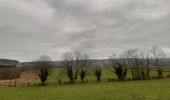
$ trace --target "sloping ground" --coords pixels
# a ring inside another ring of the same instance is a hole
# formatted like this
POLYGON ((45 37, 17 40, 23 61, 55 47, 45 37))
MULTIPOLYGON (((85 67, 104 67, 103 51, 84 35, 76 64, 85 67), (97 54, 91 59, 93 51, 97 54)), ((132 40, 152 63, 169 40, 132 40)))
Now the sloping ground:
POLYGON ((34 72, 28 71, 24 72, 22 72, 20 78, 16 79, 8 80, 0 80, 0 86, 7 86, 11 85, 14 86, 16 80, 16 84, 17 86, 24 85, 33 84, 39 82, 39 80, 37 76, 36 76, 34 72))

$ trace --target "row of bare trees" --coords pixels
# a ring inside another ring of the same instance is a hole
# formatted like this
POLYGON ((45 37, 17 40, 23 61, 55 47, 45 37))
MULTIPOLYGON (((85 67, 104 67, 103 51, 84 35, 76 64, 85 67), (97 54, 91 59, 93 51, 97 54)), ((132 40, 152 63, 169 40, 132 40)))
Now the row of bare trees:
POLYGON ((113 54, 113 55, 109 57, 110 65, 107 65, 113 67, 117 76, 120 81, 125 80, 128 68, 131 72, 133 81, 134 80, 147 79, 150 79, 150 70, 152 67, 156 72, 157 70, 157 78, 162 78, 163 76, 163 72, 162 67, 164 67, 164 64, 165 54, 162 49, 155 46, 150 49, 130 49, 125 51, 121 54, 119 55, 113 54), (156 69, 153 68, 155 68, 156 66, 156 69))
MULTIPOLYGON (((162 67, 164 66, 164 62, 165 54, 162 49, 155 46, 150 49, 130 49, 126 50, 120 54, 119 55, 115 54, 111 55, 106 63, 105 64, 104 62, 104 66, 111 67, 114 69, 114 73, 117 75, 118 79, 118 80, 123 81, 126 79, 127 73, 128 71, 131 72, 132 78, 134 80, 146 79, 150 79, 150 73, 151 69, 157 71, 157 78, 162 78, 163 76, 163 72, 162 67)), ((81 82, 84 82, 86 77, 87 71, 88 68, 94 66, 94 65, 92 65, 90 58, 86 53, 82 53, 81 51, 77 50, 72 50, 74 51, 67 52, 63 54, 62 68, 63 66, 64 71, 61 72, 61 74, 66 73, 68 78, 69 78, 69 83, 75 83, 75 82, 79 77, 81 80, 81 82)), ((46 56, 41 56, 34 64, 38 75, 42 83, 42 85, 45 85, 45 82, 50 74, 51 69, 55 66, 51 63, 51 61, 50 57, 46 56)), ((102 65, 95 66, 95 71, 96 80, 99 81, 101 80, 102 70, 102 65)))
MULTIPOLYGON (((91 65, 89 60, 89 56, 88 55, 77 50, 75 50, 73 51, 67 52, 63 54, 63 59, 62 66, 64 70, 64 71, 62 70, 60 74, 60 77, 62 77, 62 74, 66 72, 69 79, 69 83, 74 83, 80 75, 81 82, 82 81, 83 83, 86 76, 87 68, 91 65)), ((48 56, 41 56, 38 60, 34 62, 34 68, 37 75, 41 81, 43 83, 40 85, 45 85, 45 81, 47 81, 49 75, 50 75, 52 68, 54 68, 54 64, 52 62, 50 57, 48 56)), ((61 81, 60 79, 59 81, 61 81)))

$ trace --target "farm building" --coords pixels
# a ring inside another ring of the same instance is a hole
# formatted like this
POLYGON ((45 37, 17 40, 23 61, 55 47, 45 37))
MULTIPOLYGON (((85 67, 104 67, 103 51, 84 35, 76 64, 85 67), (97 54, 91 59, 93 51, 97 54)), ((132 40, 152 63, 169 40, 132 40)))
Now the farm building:
POLYGON ((15 60, 1 59, 0 60, 0 79, 11 79, 19 77, 18 71, 16 70, 16 66, 19 62, 15 60))

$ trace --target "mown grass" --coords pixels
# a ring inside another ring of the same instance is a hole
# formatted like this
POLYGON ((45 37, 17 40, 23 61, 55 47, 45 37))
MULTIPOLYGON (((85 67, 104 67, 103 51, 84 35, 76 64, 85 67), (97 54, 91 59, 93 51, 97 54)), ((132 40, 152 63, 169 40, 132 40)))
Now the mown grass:
MULTIPOLYGON (((102 82, 98 83, 99 82, 95 82, 95 78, 93 75, 93 71, 89 72, 87 78, 89 82, 87 83, 66 84, 60 84, 62 85, 57 84, 57 80, 59 71, 57 68, 49 78, 48 83, 50 83, 46 86, 32 86, 26 87, 27 86, 12 87, 0 87, 0 100, 170 100, 170 79, 168 78, 164 79, 150 80, 129 81, 121 82, 116 81, 112 82, 108 82, 104 81, 108 78, 116 78, 116 76, 109 70, 105 70, 102 74, 102 82)), ((67 81, 67 77, 63 75, 63 81, 67 81)), ((128 73, 128 77, 130 77, 130 73, 128 73)))

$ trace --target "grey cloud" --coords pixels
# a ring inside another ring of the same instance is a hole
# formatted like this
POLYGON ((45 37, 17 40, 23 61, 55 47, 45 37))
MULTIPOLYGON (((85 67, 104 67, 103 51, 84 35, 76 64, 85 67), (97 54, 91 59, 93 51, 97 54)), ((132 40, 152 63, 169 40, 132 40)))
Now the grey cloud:
MULTIPOLYGON (((0 0, 0 46, 3 48, 0 48, 0 57, 5 58, 10 58, 17 59, 23 61, 29 61, 43 54, 47 54, 55 60, 60 60, 63 52, 67 51, 71 48, 75 48, 83 50, 88 53, 94 58, 101 58, 106 57, 115 52, 120 52, 124 48, 133 48, 137 47, 146 48, 157 45, 163 48, 170 48, 168 39, 170 30, 169 24, 170 10, 169 11, 170 2, 166 0, 101 0, 35 0, 0 0)), ((169 49, 166 49, 166 53, 170 53, 169 49)))

